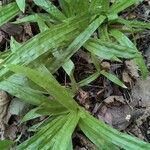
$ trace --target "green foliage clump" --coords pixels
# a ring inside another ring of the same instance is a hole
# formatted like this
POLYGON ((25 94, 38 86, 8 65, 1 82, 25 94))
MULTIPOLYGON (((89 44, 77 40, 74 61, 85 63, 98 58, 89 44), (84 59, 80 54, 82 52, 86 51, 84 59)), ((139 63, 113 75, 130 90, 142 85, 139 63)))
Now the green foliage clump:
MULTIPOLYGON (((40 28, 40 33, 24 43, 18 43, 12 36, 10 44, 10 51, 2 52, 0 58, 2 61, 0 68, 0 88, 21 99, 27 102, 37 106, 24 116, 22 122, 24 122, 43 115, 47 115, 50 117, 46 121, 39 124, 34 127, 37 132, 31 138, 17 146, 17 150, 31 149, 52 150, 69 150, 73 149, 71 136, 78 125, 85 135, 96 145, 98 149, 107 150, 117 150, 119 147, 127 150, 150 150, 150 144, 147 143, 136 138, 120 132, 93 117, 83 108, 76 103, 73 97, 78 88, 88 84, 93 81, 99 76, 102 75, 123 88, 127 88, 117 77, 101 69, 99 65, 99 61, 104 59, 114 61, 122 61, 122 59, 133 59, 140 69, 143 78, 146 78, 148 72, 141 54, 133 43, 125 34, 128 33, 138 32, 146 29, 150 29, 150 24, 137 21, 131 21, 123 19, 119 16, 120 12, 133 5, 138 3, 138 0, 116 0, 111 6, 109 0, 59 0, 60 11, 53 3, 48 0, 33 0, 35 4, 45 10, 46 13, 34 13, 16 21, 14 23, 36 22, 40 28), (83 80, 77 83, 73 76, 74 64, 70 58, 83 46, 91 55, 96 71, 94 74, 83 80), (60 85, 53 75, 61 66, 63 68, 70 78, 72 87, 68 89, 60 85), (47 97, 42 94, 47 92, 52 98, 51 102, 47 97), (114 23, 117 27, 118 23, 121 28, 115 28, 114 23)), ((4 6, 0 7, 0 25, 2 25, 10 20, 20 13, 25 11, 25 0, 15 0, 17 1, 4 6)), ((4 144, 11 141, 1 141, 0 145, 5 145, 0 149, 4 149, 9 145, 4 144)))

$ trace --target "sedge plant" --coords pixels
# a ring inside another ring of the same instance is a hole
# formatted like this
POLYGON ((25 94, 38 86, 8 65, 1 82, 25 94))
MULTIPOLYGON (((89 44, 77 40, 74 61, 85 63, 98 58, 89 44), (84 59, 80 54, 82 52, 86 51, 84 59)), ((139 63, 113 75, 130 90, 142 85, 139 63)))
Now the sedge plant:
MULTIPOLYGON (((132 5, 136 5, 141 1, 137 0, 116 0, 113 4, 108 0, 84 0, 80 1, 76 0, 58 0, 60 9, 48 0, 33 0, 34 4, 46 11, 42 13, 34 13, 12 22, 16 24, 23 24, 29 22, 35 22, 38 24, 40 32, 29 40, 23 43, 18 43, 12 36, 10 42, 10 49, 1 53, 0 57, 1 61, 0 72, 0 88, 5 91, 23 100, 28 103, 32 104, 36 107, 28 112, 22 119, 22 123, 23 123, 43 115, 49 116, 46 120, 37 124, 33 127, 35 132, 33 136, 24 142, 18 145, 13 141, 5 140, 0 142, 0 149, 5 149, 11 145, 14 144, 15 149, 19 150, 30 149, 53 150, 73 150, 72 139, 72 135, 77 126, 91 141, 99 150, 117 150, 121 148, 128 150, 150 150, 150 144, 124 133, 118 131, 107 125, 103 122, 95 118, 77 103, 74 99, 75 92, 81 87, 89 84, 101 75, 104 76, 116 84, 123 88, 127 88, 116 76, 100 68, 99 62, 104 59, 112 61, 121 61, 125 59, 132 59, 138 66, 143 79, 147 77, 148 71, 141 54, 131 40, 127 36, 127 34, 137 33, 146 29, 150 30, 150 23, 126 20, 121 17, 120 13, 132 5), (86 49, 91 55, 93 63, 96 69, 95 73, 80 82, 76 82, 73 73, 75 66, 71 58, 80 48, 86 49), (54 76, 54 75, 61 66, 63 68, 69 77, 72 85, 70 88, 60 85, 54 76), (49 94, 51 98, 47 97, 43 93, 49 94)), ((8 22, 20 13, 25 12, 26 3, 25 0, 16 0, 16 1, 0 7, 0 26, 8 22)))

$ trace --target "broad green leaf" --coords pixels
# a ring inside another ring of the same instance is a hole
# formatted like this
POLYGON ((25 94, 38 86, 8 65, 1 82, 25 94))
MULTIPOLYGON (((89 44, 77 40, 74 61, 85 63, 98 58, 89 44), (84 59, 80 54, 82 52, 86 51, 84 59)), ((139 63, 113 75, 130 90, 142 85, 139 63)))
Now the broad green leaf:
MULTIPOLYGON (((138 51, 135 45, 131 42, 129 38, 121 32, 117 30, 111 30, 110 33, 121 45, 134 49, 135 52, 139 52, 138 51)), ((148 71, 143 58, 141 54, 138 54, 138 58, 137 56, 134 60, 136 64, 138 64, 140 70, 143 77, 144 78, 146 78, 148 74, 148 71)))
MULTIPOLYGON (((96 145, 96 142, 98 147, 100 143, 100 141, 97 143, 99 139, 102 139, 101 143, 102 142, 104 142, 103 140, 107 141, 109 143, 111 143, 126 150, 149 150, 150 148, 150 144, 145 142, 141 140, 126 134, 122 133, 111 127, 110 127, 101 121, 94 118, 94 117, 87 113, 84 118, 83 116, 82 119, 80 119, 79 125, 81 129, 96 145), (99 134, 99 137, 98 136, 99 134)), ((99 148, 101 148, 100 146, 99 148)))
POLYGON ((39 17, 43 20, 41 21, 53 23, 57 22, 53 19, 52 18, 48 13, 38 13, 30 15, 29 15, 22 18, 18 19, 14 22, 12 23, 17 23, 18 25, 18 23, 33 22, 38 22, 39 17))
POLYGON ((42 32, 43 32, 49 29, 49 28, 41 18, 40 19, 39 17, 37 22, 41 33, 42 32))
POLYGON ((67 115, 65 115, 57 117, 49 123, 42 127, 40 131, 30 139, 26 141, 19 146, 18 146, 17 150, 28 149, 33 149, 35 148, 49 150, 47 149, 56 150, 54 149, 59 150, 57 149, 65 150, 68 148, 70 140, 71 140, 71 136, 79 120, 79 115, 75 113, 70 113, 67 115))
POLYGON ((65 15, 67 17, 73 16, 73 13, 70 8, 69 2, 70 2, 72 1, 62 0, 58 0, 59 2, 60 8, 61 6, 62 11, 65 15))
POLYGON ((99 133, 94 131, 92 126, 91 128, 88 124, 88 122, 83 122, 82 120, 80 124, 79 122, 79 126, 85 135, 94 143, 97 147, 98 148, 102 150, 110 150, 110 146, 111 148, 111 150, 119 150, 113 143, 109 142, 108 142, 107 138, 103 135, 99 134, 99 133))
POLYGON ((128 88, 121 82, 123 81, 121 81, 114 75, 103 70, 100 72, 103 76, 105 76, 106 77, 113 82, 118 85, 124 88, 128 88))
POLYGON ((100 64, 102 60, 101 59, 97 59, 99 58, 95 55, 91 53, 91 59, 93 64, 94 64, 95 68, 99 73, 100 69, 101 71, 100 64))
POLYGON ((76 103, 67 91, 62 87, 60 85, 57 81, 53 76, 53 75, 49 73, 49 75, 32 69, 25 67, 17 65, 7 65, 7 69, 8 68, 13 71, 17 73, 19 73, 26 76, 34 82, 42 87, 48 91, 50 95, 54 98, 61 104, 65 107, 69 109, 69 110, 73 110, 76 111, 78 107, 77 103, 76 103))
MULTIPOLYGON (((28 128, 28 131, 31 132, 36 132, 40 130, 41 128, 42 126, 43 128, 43 125, 47 124, 47 119, 44 120, 35 124, 28 128)), ((50 118, 51 120, 52 122, 52 118, 50 118)), ((49 119, 48 120, 49 122, 49 119)))
POLYGON ((0 63, 4 62, 1 60, 3 60, 10 55, 11 51, 7 50, 3 52, 0 52, 0 56, 1 62, 0 63))
POLYGON ((100 25, 102 26, 98 28, 98 36, 100 40, 105 41, 110 41, 109 35, 108 32, 108 25, 104 24, 102 25, 100 25))
POLYGON ((51 63, 49 67, 52 73, 53 72, 54 72, 61 67, 64 63, 69 60, 72 55, 79 50, 79 47, 80 49, 83 45, 90 37, 97 28, 102 24, 105 19, 105 17, 103 16, 101 16, 95 20, 78 36, 76 38, 68 47, 60 57, 56 59, 52 62, 51 63), (65 59, 65 62, 64 61, 65 59))
POLYGON ((16 3, 11 3, 5 6, 1 7, 0 8, 0 26, 1 26, 13 18, 19 13, 19 9, 16 3))
POLYGON ((99 77, 100 73, 98 72, 95 73, 91 75, 85 79, 79 82, 78 85, 81 87, 87 85, 95 80, 99 77))
POLYGON ((16 0, 16 2, 20 10, 23 12, 25 11, 25 0, 16 0))
POLYGON ((46 11, 53 17, 60 21, 64 20, 66 18, 62 12, 55 6, 52 4, 53 3, 48 0, 33 0, 35 4, 41 7, 46 11))
POLYGON ((128 59, 135 58, 138 56, 138 52, 131 48, 126 47, 128 46, 123 46, 115 44, 110 42, 106 42, 99 40, 93 39, 91 39, 87 41, 84 45, 85 48, 90 52, 98 56, 102 59, 105 59, 118 61, 118 58, 124 58, 128 59))
POLYGON ((125 24, 127 26, 134 28, 139 28, 150 29, 150 23, 149 22, 135 21, 130 20, 126 20, 122 18, 119 18, 115 21, 121 24, 125 24))
POLYGON ((107 16, 108 22, 114 21, 118 19, 118 14, 114 13, 109 14, 107 16))
POLYGON ((40 106, 33 109, 28 112, 23 118, 21 122, 22 122, 22 123, 35 118, 39 117, 43 115, 47 115, 51 116, 56 115, 60 115, 68 112, 67 111, 64 107, 61 106, 56 102, 57 103, 53 102, 52 105, 51 104, 49 108, 48 108, 40 106))
POLYGON ((70 17, 75 16, 84 12, 88 12, 89 6, 90 2, 89 4, 89 0, 81 0, 83 1, 71 0, 72 1, 68 0, 59 0, 59 3, 64 13, 67 17, 70 17))
POLYGON ((73 150, 73 148, 72 139, 69 143, 67 150, 73 150))
POLYGON ((68 61, 67 62, 62 65, 64 66, 62 66, 68 75, 71 76, 72 72, 74 68, 75 67, 73 62, 70 60, 68 61))
MULTIPOLYGON (((82 30, 83 26, 82 26, 83 24, 85 28, 85 23, 86 25, 89 21, 89 16, 85 15, 81 15, 83 16, 79 16, 68 19, 63 23, 52 28, 35 36, 31 39, 25 43, 20 47, 17 49, 15 54, 11 54, 4 60, 6 61, 2 63, 5 64, 10 64, 8 63, 14 64, 18 64, 27 65, 36 59, 40 56, 48 52, 48 51, 52 51, 54 49, 68 45, 73 38, 78 34, 79 34, 79 30, 82 30)), ((10 71, 2 66, 0 66, 0 80, 2 80, 2 79, 10 76, 11 75, 10 71)))
POLYGON ((0 150, 5 150, 9 148, 10 148, 10 146, 15 142, 8 140, 0 140, 0 150))
POLYGON ((17 147, 16 150, 20 150, 27 149, 29 150, 38 149, 36 148, 40 149, 40 147, 43 147, 47 145, 49 146, 50 140, 60 129, 64 125, 67 120, 69 115, 65 115, 63 116, 59 116, 54 119, 50 122, 48 123, 40 129, 40 131, 29 139, 24 142, 17 147))
POLYGON ((38 91, 31 88, 27 86, 21 85, 20 83, 20 85, 15 82, 7 80, 0 83, 0 89, 1 89, 8 92, 13 95, 27 102, 28 103, 35 105, 38 105, 45 104, 45 106, 51 106, 51 100, 49 104, 49 99, 45 96, 43 95, 38 91))
POLYGON ((103 12, 107 12, 109 9, 109 5, 110 1, 108 0, 91 0, 90 8, 91 7, 90 9, 100 8, 98 9, 105 11, 103 12))
POLYGON ((66 122, 61 129, 57 135, 52 139, 52 144, 54 141, 53 147, 52 145, 52 150, 66 150, 68 147, 70 141, 72 137, 72 132, 73 134, 74 130, 78 123, 79 119, 79 117, 80 117, 78 113, 71 113, 66 122), (63 139, 62 137, 63 135, 63 139))
POLYGON ((134 4, 135 4, 141 0, 118 0, 111 6, 110 11, 110 13, 118 13, 133 5, 134 4))
POLYGON ((43 115, 49 115, 49 112, 47 112, 43 109, 42 115, 41 113, 37 113, 37 109, 38 110, 41 108, 39 107, 32 109, 26 114, 24 114, 26 115, 22 118, 21 123, 34 119, 39 117, 43 115))
MULTIPOLYGON (((63 68, 68 75, 71 76, 73 70, 75 66, 74 67, 74 63, 70 60, 72 59, 70 59, 62 65, 63 68)), ((53 54, 56 58, 56 59, 60 57, 61 55, 62 52, 63 54, 63 51, 60 51, 60 54, 59 51, 54 52, 53 54)))
POLYGON ((17 42, 14 38, 15 37, 11 37, 10 46, 12 52, 15 52, 20 46, 21 48, 21 44, 17 42))

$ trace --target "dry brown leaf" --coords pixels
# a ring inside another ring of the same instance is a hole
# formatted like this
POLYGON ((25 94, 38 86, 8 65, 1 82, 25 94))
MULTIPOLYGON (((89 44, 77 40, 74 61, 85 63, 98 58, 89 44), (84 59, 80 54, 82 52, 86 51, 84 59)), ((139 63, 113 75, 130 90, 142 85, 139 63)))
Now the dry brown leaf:
POLYGON ((130 76, 129 75, 125 69, 122 74, 122 80, 123 80, 127 87, 131 88, 132 86, 132 80, 130 76))
POLYGON ((129 73, 131 76, 132 77, 135 79, 139 78, 139 73, 138 72, 139 68, 138 67, 133 60, 128 60, 130 61, 125 61, 126 66, 128 71, 129 71, 129 73))
POLYGON ((29 24, 25 24, 24 26, 24 30, 26 34, 28 34, 31 38, 33 36, 32 29, 31 30, 31 25, 29 24))
POLYGON ((107 71, 110 70, 111 65, 110 64, 109 62, 105 61, 101 63, 102 70, 103 69, 107 71))
POLYGON ((125 98, 124 100, 123 96, 110 96, 104 100, 105 103, 110 105, 116 103, 117 105, 117 101, 118 102, 122 104, 125 104, 125 98))
POLYGON ((8 94, 4 91, 0 91, 0 128, 1 130, 0 135, 0 139, 3 140, 4 138, 5 125, 7 121, 6 122, 7 118, 6 120, 7 111, 10 100, 8 94))
POLYGON ((90 105, 89 97, 89 93, 85 91, 84 91, 81 89, 80 88, 78 95, 77 94, 77 99, 81 105, 85 107, 87 109, 89 109, 90 105))
POLYGON ((2 122, 4 118, 7 114, 8 104, 9 106, 10 99, 8 95, 5 91, 0 91, 0 122, 2 122))
POLYGON ((15 24, 11 23, 7 23, 1 26, 1 30, 8 34, 9 35, 13 36, 18 35, 20 35, 21 34, 23 30, 22 26, 15 24))
POLYGON ((98 113, 97 114, 98 118, 103 120, 107 123, 114 127, 115 128, 119 129, 117 130, 122 130, 126 129, 128 125, 129 125, 131 121, 129 117, 131 113, 131 110, 129 106, 125 103, 125 99, 121 96, 111 96, 106 99, 105 99, 103 104, 102 104, 100 109, 98 113))
POLYGON ((0 46, 4 44, 6 40, 5 39, 5 35, 1 30, 0 33, 0 46))
POLYGON ((150 77, 149 77, 145 80, 140 80, 142 79, 137 80, 136 84, 135 85, 132 89, 131 94, 133 102, 132 103, 133 106, 138 106, 150 108, 150 77))
POLYGON ((90 64, 92 63, 92 61, 90 55, 86 52, 81 49, 81 50, 78 51, 77 55, 81 58, 82 58, 87 62, 90 64))

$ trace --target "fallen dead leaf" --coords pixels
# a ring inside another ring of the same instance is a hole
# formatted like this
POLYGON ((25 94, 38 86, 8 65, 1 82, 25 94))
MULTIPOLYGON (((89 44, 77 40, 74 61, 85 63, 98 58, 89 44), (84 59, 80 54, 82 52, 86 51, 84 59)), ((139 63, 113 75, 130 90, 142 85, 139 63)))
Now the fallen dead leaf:
POLYGON ((80 143, 81 147, 76 146, 75 149, 76 150, 98 150, 95 145, 84 136, 81 134, 77 134, 76 137, 80 143), (82 147, 83 146, 85 147, 82 147))
POLYGON ((80 88, 78 95, 77 96, 77 100, 80 102, 78 103, 85 107, 86 110, 87 108, 87 111, 90 107, 91 101, 90 103, 89 97, 90 97, 89 93, 81 89, 80 88))
POLYGON ((138 79, 135 85, 135 87, 134 85, 131 91, 132 103, 133 106, 138 106, 143 107, 150 108, 150 77, 149 77, 145 80, 138 79))
POLYGON ((10 99, 7 93, 6 92, 1 90, 0 93, 0 127, 1 131, 0 136, 2 141, 4 138, 5 125, 7 122, 6 115, 7 117, 7 111, 10 100, 10 99))
POLYGON ((5 24, 0 27, 2 31, 3 31, 9 35, 13 36, 18 35, 20 35, 21 34, 23 30, 22 26, 15 24, 11 23, 7 23, 5 24))
POLYGON ((132 86, 133 81, 132 80, 130 76, 129 75, 125 69, 122 74, 122 79, 125 84, 128 88, 131 88, 132 86))
POLYGON ((5 41, 5 35, 1 30, 0 32, 0 46, 1 46, 5 43, 6 39, 5 41))
POLYGON ((105 103, 109 105, 113 104, 114 105, 116 103, 118 105, 117 103, 118 101, 120 106, 120 103, 125 104, 125 98, 124 100, 123 96, 111 96, 107 98, 104 100, 105 103))
POLYGON ((30 24, 25 24, 24 26, 24 30, 26 34, 28 34, 31 38, 33 36, 32 29, 30 24))
POLYGON ((9 96, 8 95, 5 91, 0 91, 0 122, 4 121, 4 117, 7 115, 7 111, 10 100, 9 96))
POLYGON ((87 63, 91 64, 92 62, 90 55, 86 52, 81 49, 80 49, 77 54, 79 57, 84 59, 87 63))
POLYGON ((126 129, 131 122, 129 117, 131 113, 131 108, 126 104, 125 99, 121 96, 111 96, 107 98, 106 98, 101 106, 101 107, 98 112, 97 114, 98 118, 103 120, 110 125, 119 130, 123 130, 126 129))
POLYGON ((139 73, 138 72, 139 68, 138 67, 133 60, 128 60, 130 61, 125 61, 126 66, 128 71, 129 71, 129 73, 131 76, 132 77, 135 79, 139 78, 139 73))
POLYGON ((101 63, 102 70, 103 69, 106 71, 110 70, 111 66, 111 64, 109 62, 105 61, 101 63))

